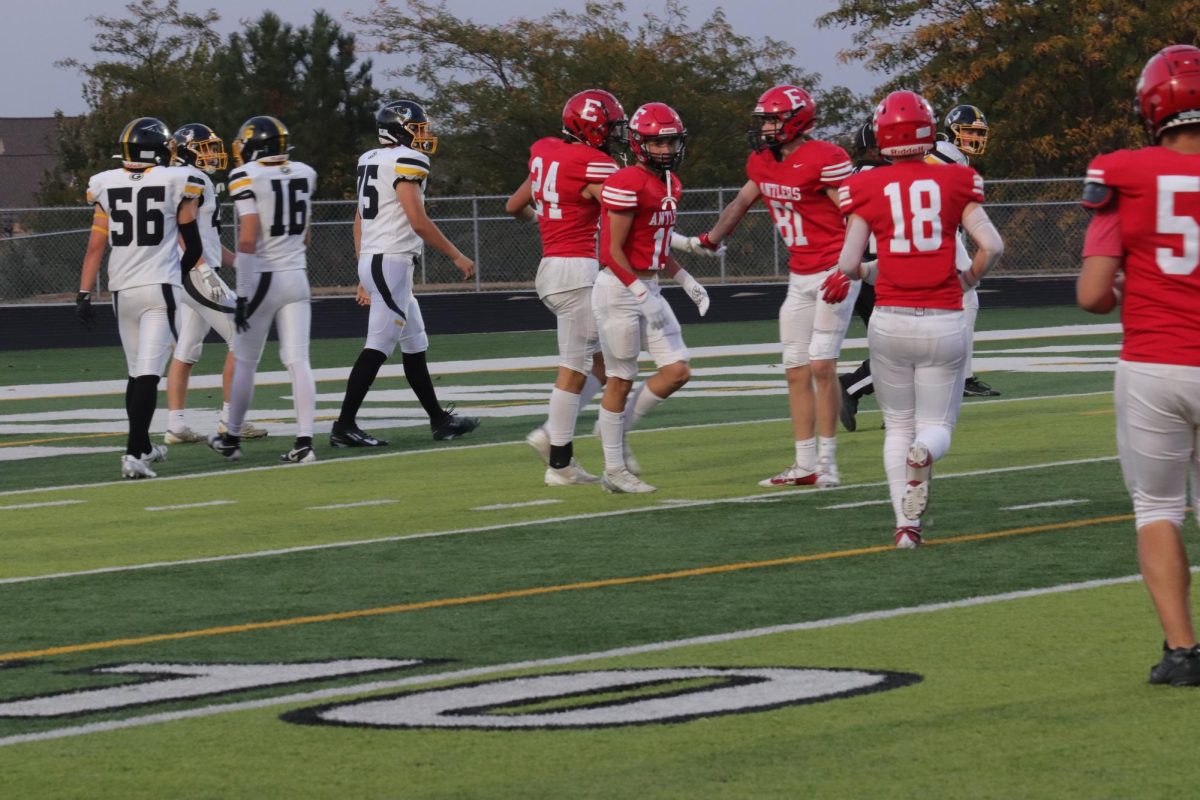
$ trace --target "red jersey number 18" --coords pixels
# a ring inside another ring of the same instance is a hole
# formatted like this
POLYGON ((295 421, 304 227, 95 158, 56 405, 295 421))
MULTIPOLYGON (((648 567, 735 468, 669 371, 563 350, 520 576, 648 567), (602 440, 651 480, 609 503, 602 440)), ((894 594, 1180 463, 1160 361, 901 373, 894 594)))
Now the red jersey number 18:
POLYGON ((929 179, 913 181, 908 190, 908 214, 905 211, 900 182, 893 181, 885 185, 884 192, 890 202, 893 225, 891 253, 911 253, 914 245, 917 251, 923 252, 936 251, 941 245, 943 236, 940 188, 936 181, 929 179), (908 224, 911 219, 912 239, 908 235, 908 224))

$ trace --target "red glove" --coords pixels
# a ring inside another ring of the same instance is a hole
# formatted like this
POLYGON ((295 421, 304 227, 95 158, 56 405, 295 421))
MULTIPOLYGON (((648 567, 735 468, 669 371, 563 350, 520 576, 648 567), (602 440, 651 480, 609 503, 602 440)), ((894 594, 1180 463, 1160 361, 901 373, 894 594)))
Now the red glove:
POLYGON ((821 286, 822 296, 825 302, 829 304, 838 304, 847 298, 851 285, 851 281, 839 268, 830 273, 821 286))

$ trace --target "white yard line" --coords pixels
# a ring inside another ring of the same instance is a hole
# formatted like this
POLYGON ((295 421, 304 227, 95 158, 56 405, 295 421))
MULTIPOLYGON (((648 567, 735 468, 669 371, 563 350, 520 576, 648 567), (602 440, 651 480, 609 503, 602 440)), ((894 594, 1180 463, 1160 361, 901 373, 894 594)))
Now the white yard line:
POLYGON ((154 512, 163 511, 183 510, 235 504, 239 501, 233 500, 213 500, 210 501, 186 504, 163 506, 147 507, 143 510, 154 512))
MULTIPOLYGON (((901 608, 867 612, 817 620, 736 631, 558 657, 484 666, 332 688, 248 701, 212 705, 183 711, 156 713, 126 719, 72 726, 32 733, 0 737, 0 747, 23 743, 60 739, 90 734, 135 728, 155 724, 214 716, 220 714, 315 702, 431 683, 464 680, 514 671, 550 668, 603 659, 622 658, 689 647, 717 644, 809 630, 818 630, 876 621, 880 621, 1133 583, 1141 579, 1137 574, 1115 578, 1093 580, 901 608)), ((1200 567, 1193 567, 1192 572, 1200 571, 1200 567)))
POLYGON ((484 511, 501 510, 526 507, 540 506, 556 504, 563 502, 561 499, 542 499, 530 501, 502 504, 489 505, 471 508, 474 511, 484 511))
MULTIPOLYGON (((319 461, 304 465, 308 470, 355 463, 364 459, 406 458, 447 451, 447 447, 443 445, 429 448, 357 455, 319 461)), ((791 419, 780 417, 652 428, 634 429, 629 435, 636 436, 659 432, 709 429, 745 425, 788 423, 791 419)), ((293 464, 276 464, 264 466, 239 468, 227 466, 208 472, 195 472, 179 475, 160 476, 148 485, 153 485, 166 481, 189 480, 207 477, 238 475, 251 472, 293 468, 293 464)), ((1034 402, 1039 403, 1052 400, 1111 395, 1111 389, 1103 391, 1022 397, 1011 397, 973 400, 963 405, 966 409, 987 405, 1034 402)), ((0 497, 36 493, 122 486, 129 487, 146 487, 147 481, 114 480, 102 482, 0 491, 0 497)), ((525 443, 523 439, 514 441, 454 445, 453 450, 465 450, 504 447, 525 443)), ((878 409, 866 409, 859 412, 859 416, 879 414, 878 409)), ((592 434, 579 434, 576 439, 590 438, 592 434)))
MULTIPOLYGON (((126 380, 99 381, 0 386, 0 400, 105 395, 124 395, 126 380)), ((517 357, 437 362, 429 364, 431 374, 444 375, 543 368, 552 369, 558 364, 558 356, 517 357)), ((1119 334, 1121 325, 1111 323, 981 331, 975 332, 974 341, 1002 341, 1041 338, 1119 334)), ((694 359, 749 355, 780 355, 781 347, 778 342, 688 348, 694 359)), ((313 370, 315 380, 345 382, 351 370, 349 366, 313 370)), ((257 373, 255 385, 288 384, 291 378, 285 370, 257 373)), ((221 375, 193 376, 189 384, 193 389, 220 388, 221 375)), ((383 366, 378 377, 403 377, 403 367, 397 364, 383 366)), ((843 346, 848 349, 868 347, 866 338, 845 339, 843 346)))
POLYGON ((822 510, 833 510, 855 508, 882 505, 889 505, 892 501, 884 499, 885 500, 874 500, 851 503, 839 504, 819 507, 822 510))
MULTIPOLYGON (((838 491, 887 486, 886 481, 843 485, 839 487, 818 490, 811 487, 798 487, 739 497, 698 500, 680 500, 676 502, 615 511, 590 513, 519 521, 501 524, 388 536, 359 540, 334 542, 244 553, 117 566, 42 575, 13 577, 0 579, 0 585, 37 582, 104 574, 120 573, 162 568, 226 562, 352 547, 367 546, 406 541, 490 532, 500 530, 657 512, 679 508, 714 506, 724 504, 735 504, 783 497, 822 496, 838 491)), ((936 480, 973 477, 1095 463, 1118 460, 1113 457, 1082 459, 935 475, 936 480)))
POLYGON ((1066 506, 1085 504, 1090 501, 1086 499, 1066 499, 1060 500, 1021 505, 1002 507, 998 510, 1005 511, 1009 511, 1066 506))
POLYGON ((371 500, 348 503, 309 507, 305 510, 330 510, 386 505, 398 503, 398 500, 390 499, 381 499, 377 500, 371 500))
POLYGON ((87 501, 79 500, 60 500, 58 501, 53 501, 4 506, 0 506, 0 511, 9 510, 15 510, 41 508, 47 507, 64 506, 84 503, 87 501))

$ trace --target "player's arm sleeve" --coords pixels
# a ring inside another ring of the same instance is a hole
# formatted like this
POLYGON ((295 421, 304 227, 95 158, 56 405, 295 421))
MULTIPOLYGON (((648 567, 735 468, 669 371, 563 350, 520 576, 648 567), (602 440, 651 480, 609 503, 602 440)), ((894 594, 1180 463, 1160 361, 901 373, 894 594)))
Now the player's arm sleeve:
POLYGON ((231 199, 237 202, 244 199, 254 199, 253 183, 249 175, 243 170, 238 169, 229 174, 229 179, 228 191, 231 199))
POLYGON ((427 180, 429 173, 429 162, 428 157, 420 153, 415 153, 411 155, 406 154, 396 158, 393 169, 393 188, 401 181, 421 182, 427 180))
POLYGON ((862 217, 852 214, 848 222, 843 247, 839 256, 838 267, 842 272, 852 279, 860 279, 864 276, 861 267, 870 234, 869 224, 862 217))
POLYGON ((585 183, 592 184, 602 184, 610 177, 617 172, 618 167, 615 162, 608 160, 595 160, 586 162, 584 173, 585 183))
POLYGON ((1092 211, 1096 211, 1115 206, 1116 192, 1107 182, 1107 174, 1106 164, 1104 158, 1097 158, 1091 163, 1087 170, 1081 201, 1084 208, 1092 211))
POLYGON ((841 147, 832 147, 820 171, 820 182, 827 187, 836 187, 853 174, 853 164, 846 152, 841 147))
POLYGON ((1124 254, 1124 250, 1119 221, 1119 214, 1115 208, 1100 208, 1092 217, 1086 232, 1082 257, 1103 256, 1121 258, 1124 254))

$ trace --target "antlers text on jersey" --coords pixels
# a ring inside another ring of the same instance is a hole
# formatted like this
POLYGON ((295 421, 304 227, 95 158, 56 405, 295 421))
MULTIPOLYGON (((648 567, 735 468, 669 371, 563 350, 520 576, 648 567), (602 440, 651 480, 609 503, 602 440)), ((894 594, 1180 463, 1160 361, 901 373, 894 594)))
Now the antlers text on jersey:
POLYGON ((789 200, 799 201, 801 198, 801 187, 784 185, 773 183, 759 183, 759 189, 762 195, 768 199, 789 200))

